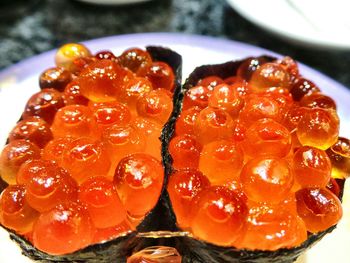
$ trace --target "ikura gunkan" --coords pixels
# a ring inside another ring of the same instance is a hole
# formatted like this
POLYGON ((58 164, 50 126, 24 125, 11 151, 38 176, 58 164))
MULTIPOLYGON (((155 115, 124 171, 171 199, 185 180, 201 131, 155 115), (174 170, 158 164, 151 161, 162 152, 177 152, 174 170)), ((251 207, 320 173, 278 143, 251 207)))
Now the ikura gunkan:
POLYGON ((93 244, 112 240, 123 234, 133 231, 146 215, 153 209, 159 198, 163 187, 164 173, 161 155, 161 131, 173 111, 172 97, 176 82, 174 68, 162 61, 154 60, 148 51, 137 48, 128 49, 118 56, 109 51, 101 51, 95 54, 82 44, 67 44, 58 49, 55 59, 56 66, 46 70, 42 73, 39 80, 40 90, 29 98, 20 120, 9 134, 8 141, 0 156, 0 169, 1 177, 8 185, 2 192, 0 199, 0 223, 5 227, 24 237, 33 244, 35 248, 48 254, 57 255, 69 254, 93 244))
MULTIPOLYGON (((302 76, 295 61, 288 57, 277 59, 266 57, 244 59, 240 62, 233 62, 199 67, 190 75, 184 86, 183 110, 176 121, 175 134, 169 144, 169 152, 173 159, 173 169, 167 188, 179 228, 190 232, 194 238, 217 246, 206 246, 201 243, 195 243, 204 249, 199 254, 210 254, 210 250, 217 250, 213 257, 232 252, 219 250, 218 246, 232 247, 233 254, 238 258, 219 258, 234 262, 247 253, 257 258, 255 253, 239 251, 271 251, 301 247, 307 239, 331 228, 342 218, 340 188, 335 178, 345 179, 349 175, 350 165, 350 141, 339 136, 339 121, 334 100, 322 93, 317 85, 302 76)), ((203 256, 202 260, 209 260, 213 258, 203 256)))
MULTIPOLYGON (((118 55, 110 51, 101 51, 94 54, 82 44, 66 44, 58 50, 55 58, 56 66, 42 72, 39 82, 40 90, 30 97, 19 121, 10 132, 7 143, 0 155, 0 222, 20 245, 25 253, 33 258, 51 261, 125 262, 127 257, 147 244, 128 232, 150 230, 142 224, 158 224, 151 230, 175 229, 174 218, 169 208, 174 212, 178 229, 191 233, 175 242, 184 262, 267 262, 273 256, 273 262, 292 262, 307 248, 333 229, 342 217, 341 201, 344 180, 350 175, 350 140, 339 136, 340 122, 335 101, 321 92, 317 84, 302 76, 296 62, 290 57, 278 59, 264 56, 214 65, 200 66, 190 75, 181 91, 180 84, 181 57, 171 50, 159 47, 131 48, 118 55), (165 181, 170 200, 166 194, 162 196, 165 181)), ((138 262, 151 251, 158 258, 159 247, 138 253, 127 260, 138 262)), ((175 249, 169 256, 177 262, 182 259, 175 249)), ((161 235, 152 244, 163 245, 161 235)))

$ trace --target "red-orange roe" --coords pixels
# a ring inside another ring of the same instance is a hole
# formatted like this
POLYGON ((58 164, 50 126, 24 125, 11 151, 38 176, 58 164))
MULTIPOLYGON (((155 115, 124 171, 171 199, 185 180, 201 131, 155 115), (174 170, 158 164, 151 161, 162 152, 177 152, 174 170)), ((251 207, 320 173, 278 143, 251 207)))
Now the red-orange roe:
POLYGON ((246 219, 248 210, 246 205, 240 197, 234 192, 225 187, 219 186, 212 186, 202 191, 196 198, 196 203, 193 208, 195 210, 193 214, 194 215, 192 220, 191 227, 194 236, 197 238, 208 241, 214 244, 222 246, 230 246, 235 240, 239 239, 244 232, 244 226, 246 219))
POLYGON ((26 234, 32 231, 33 225, 39 215, 37 211, 30 206, 26 200, 26 188, 22 185, 11 185, 4 189, 0 196, 0 223, 6 227, 15 231, 20 234, 26 234))
POLYGON ((144 215, 154 207, 160 195, 164 178, 164 171, 160 161, 147 154, 141 153, 135 153, 123 158, 119 163, 115 171, 114 178, 114 183, 123 204, 129 214, 134 217, 139 217, 144 215))
POLYGON ((81 183, 88 178, 92 176, 101 175, 107 175, 108 171, 110 167, 111 163, 104 145, 100 141, 96 141, 90 138, 86 137, 81 137, 70 142, 66 150, 63 154, 62 166, 69 171, 72 177, 79 183, 81 183))
POLYGON ((87 106, 74 104, 75 105, 69 105, 59 109, 55 116, 51 129, 53 134, 54 138, 69 136, 77 138, 83 136, 90 136, 93 124, 92 118, 93 118, 92 112, 87 106))
POLYGON ((173 167, 177 169, 184 168, 192 168, 196 169, 198 166, 200 155, 202 149, 202 145, 198 142, 194 136, 184 134, 186 135, 181 135, 173 137, 169 144, 169 151, 173 159, 173 167))
POLYGON ((307 239, 307 232, 303 221, 287 209, 282 206, 273 206, 266 204, 255 204, 249 207, 249 213, 247 223, 247 229, 243 239, 239 242, 234 243, 236 247, 254 250, 257 249, 275 251, 281 248, 290 248, 298 246, 307 239))
POLYGON ((23 139, 21 140, 14 140, 10 142, 4 148, 1 153, 0 158, 0 172, 2 180, 6 182, 11 185, 16 183, 16 175, 21 165, 27 161, 41 158, 40 149, 36 145, 23 139))
POLYGON ((330 160, 326 152, 316 148, 307 146, 303 146, 298 149, 294 154, 293 158, 292 165, 296 180, 301 186, 306 187, 325 187, 329 181, 331 176, 331 168, 332 168, 330 160))
POLYGON ((223 139, 227 139, 231 136, 234 123, 232 118, 225 110, 209 107, 207 107, 201 111, 196 119, 194 127, 195 133, 200 143, 205 144, 215 140, 223 139))
POLYGON ((87 67, 83 69, 76 81, 80 88, 80 91, 83 96, 93 101, 97 102, 101 102, 112 101, 116 99, 126 80, 133 78, 132 74, 115 62, 111 60, 106 59, 102 59, 90 63, 87 67))
POLYGON ((39 148, 43 148, 52 138, 53 134, 50 129, 50 126, 42 119, 38 117, 28 117, 28 118, 17 123, 15 127, 12 130, 9 135, 9 142, 16 140, 24 139, 36 144, 39 148))
POLYGON ((96 228, 106 228, 116 226, 122 223, 126 218, 126 211, 118 195, 117 191, 114 186, 112 181, 102 176, 98 176, 87 179, 79 188, 79 199, 82 203, 86 205, 88 211, 93 223, 96 228))
POLYGON ((289 194, 293 185, 294 180, 291 168, 286 160, 278 158, 268 157, 260 157, 250 160, 243 168, 240 177, 243 187, 244 192, 250 200, 257 202, 265 202, 275 204, 281 202, 285 196, 289 194))
POLYGON ((153 62, 150 66, 145 75, 146 78, 151 82, 154 89, 163 89, 171 91, 173 91, 175 86, 175 77, 174 73, 172 69, 167 63, 159 61, 155 62, 153 62))
POLYGON ((193 169, 180 169, 172 174, 169 180, 168 187, 167 187, 172 205, 172 207, 175 213, 178 226, 184 229, 189 228, 192 217, 190 213, 192 206, 194 205, 193 200, 202 190, 210 186, 210 182, 199 170, 193 169))
POLYGON ((242 148, 244 153, 252 157, 263 156, 273 156, 282 158, 286 156, 289 152, 291 148, 291 135, 288 129, 282 125, 272 119, 265 118, 259 120, 254 123, 246 130, 245 134, 245 138, 242 144, 242 148))
POLYGON ((244 157, 241 148, 236 145, 233 141, 227 140, 217 140, 219 141, 214 141, 207 144, 203 147, 199 161, 199 170, 205 174, 208 178, 212 184, 220 184, 230 179, 238 178, 241 170, 243 166, 243 159, 244 157))
POLYGON ((341 218, 343 213, 341 203, 337 196, 336 196, 330 191, 324 188, 304 188, 296 192, 297 206, 297 210, 299 215, 305 223, 306 227, 309 232, 315 233, 326 230, 328 228, 336 224, 341 218))
POLYGON ((25 185, 26 189, 26 199, 30 206, 42 213, 50 210, 57 205, 69 200, 73 201, 77 199, 78 191, 78 187, 76 182, 67 171, 60 167, 54 161, 40 160, 34 160, 23 165, 22 165, 17 175, 17 183, 25 185))
POLYGON ((35 247, 51 255, 62 255, 74 252, 91 244, 95 233, 95 229, 87 211, 81 204, 73 202, 67 202, 69 203, 60 204, 51 210, 41 214, 34 226, 33 233, 33 242, 35 247))

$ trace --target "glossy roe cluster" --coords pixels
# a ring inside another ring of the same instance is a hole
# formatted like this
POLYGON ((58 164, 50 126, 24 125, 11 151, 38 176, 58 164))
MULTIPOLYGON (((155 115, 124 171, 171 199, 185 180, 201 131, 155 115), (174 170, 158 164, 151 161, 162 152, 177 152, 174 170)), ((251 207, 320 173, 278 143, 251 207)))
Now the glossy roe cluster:
POLYGON ((93 244, 116 238, 122 234, 134 229, 143 218, 156 204, 160 195, 163 183, 163 168, 161 164, 160 134, 172 111, 172 92, 174 88, 174 74, 171 67, 164 62, 154 61, 147 51, 137 48, 128 49, 118 56, 109 51, 100 51, 94 55, 82 44, 67 44, 58 49, 56 56, 56 67, 48 69, 41 74, 39 82, 41 90, 29 98, 21 118, 9 135, 7 144, 0 155, 0 168, 1 178, 9 185, 0 195, 0 224, 26 237, 38 249, 53 255, 67 254, 93 244))
POLYGON ((174 171, 169 180, 168 190, 179 228, 189 231, 197 238, 217 245, 255 250, 274 250, 299 246, 306 240, 309 233, 318 233, 336 224, 342 216, 342 210, 339 198, 339 187, 332 177, 343 178, 349 174, 350 164, 349 140, 338 137, 339 125, 335 102, 328 96, 322 93, 315 84, 301 76, 296 62, 288 57, 273 61, 263 57, 245 59, 233 75, 223 79, 217 76, 207 76, 186 91, 183 102, 183 110, 176 122, 175 135, 169 145, 169 151, 173 158, 174 171))

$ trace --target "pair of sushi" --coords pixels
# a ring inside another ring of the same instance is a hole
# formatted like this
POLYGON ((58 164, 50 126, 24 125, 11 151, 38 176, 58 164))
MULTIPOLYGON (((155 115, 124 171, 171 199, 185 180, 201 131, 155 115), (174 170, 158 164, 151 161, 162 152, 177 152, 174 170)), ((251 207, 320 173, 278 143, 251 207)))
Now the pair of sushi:
MULTIPOLYGON (((99 244, 95 244, 70 254, 57 256, 45 253, 35 248, 28 240, 11 230, 7 229, 11 239, 17 242, 25 255, 34 260, 45 262, 125 262, 128 257, 134 253, 150 246, 168 246, 175 247, 182 256, 182 262, 253 262, 293 262, 301 254, 328 233, 335 229, 335 225, 322 232, 309 235, 307 240, 300 246, 289 249, 279 249, 275 251, 245 250, 218 246, 195 238, 178 228, 176 224, 176 216, 174 212, 166 189, 168 180, 173 170, 171 156, 168 150, 169 143, 174 134, 176 120, 180 113, 184 92, 195 85, 200 80, 208 76, 216 76, 225 79, 235 74, 242 61, 231 61, 226 63, 214 65, 207 65, 196 68, 187 79, 184 85, 181 85, 182 77, 182 59, 180 55, 169 49, 161 47, 149 46, 146 50, 151 54, 153 61, 161 61, 170 65, 175 74, 175 87, 173 99, 174 108, 169 120, 163 128, 161 136, 162 146, 162 161, 165 172, 163 188, 157 204, 138 226, 136 231, 130 232, 115 239, 99 244)), ((5 189, 6 183, 0 181, 0 193, 5 189)), ((267 61, 274 61, 273 57, 262 57, 267 61)), ((339 184, 343 190, 344 181, 339 181, 339 184)))

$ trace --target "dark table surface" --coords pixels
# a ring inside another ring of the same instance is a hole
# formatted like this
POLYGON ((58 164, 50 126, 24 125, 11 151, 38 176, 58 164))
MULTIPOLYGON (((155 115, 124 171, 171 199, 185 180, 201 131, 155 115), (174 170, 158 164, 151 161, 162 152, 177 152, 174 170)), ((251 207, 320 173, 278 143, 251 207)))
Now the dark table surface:
POLYGON ((283 54, 291 56, 299 61, 320 71, 350 88, 350 51, 319 50, 295 45, 280 39, 255 26, 243 18, 237 13, 223 0, 155 0, 141 4, 113 7, 108 7, 89 5, 70 0, 1 0, 0 7, 0 70, 23 59, 54 48, 68 42, 74 42, 113 35, 144 32, 179 32, 212 36, 244 42, 265 48, 283 54), (5 2, 10 2, 6 6, 5 2))

